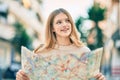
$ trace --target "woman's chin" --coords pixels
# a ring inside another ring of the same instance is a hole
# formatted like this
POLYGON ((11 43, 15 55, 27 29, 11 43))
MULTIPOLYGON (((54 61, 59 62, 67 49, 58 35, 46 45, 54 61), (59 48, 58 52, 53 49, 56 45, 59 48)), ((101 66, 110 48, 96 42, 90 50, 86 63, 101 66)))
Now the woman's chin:
POLYGON ((65 37, 69 37, 70 34, 63 34, 60 36, 65 37))

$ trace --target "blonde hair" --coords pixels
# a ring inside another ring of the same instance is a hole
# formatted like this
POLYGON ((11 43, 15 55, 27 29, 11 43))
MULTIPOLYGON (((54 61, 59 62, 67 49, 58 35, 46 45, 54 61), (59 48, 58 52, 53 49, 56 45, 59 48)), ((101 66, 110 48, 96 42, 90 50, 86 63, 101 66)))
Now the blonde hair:
POLYGON ((34 52, 37 53, 39 52, 47 49, 47 50, 51 49, 55 47, 56 40, 55 37, 55 32, 54 34, 52 30, 53 26, 53 23, 54 19, 58 14, 63 13, 67 16, 70 21, 72 28, 71 34, 70 35, 70 39, 72 42, 73 43, 78 47, 83 46, 83 44, 80 40, 80 36, 79 36, 77 31, 76 28, 76 27, 71 16, 65 9, 61 8, 58 9, 52 12, 49 16, 46 24, 45 37, 45 43, 42 47, 41 44, 36 50, 35 48, 34 52))

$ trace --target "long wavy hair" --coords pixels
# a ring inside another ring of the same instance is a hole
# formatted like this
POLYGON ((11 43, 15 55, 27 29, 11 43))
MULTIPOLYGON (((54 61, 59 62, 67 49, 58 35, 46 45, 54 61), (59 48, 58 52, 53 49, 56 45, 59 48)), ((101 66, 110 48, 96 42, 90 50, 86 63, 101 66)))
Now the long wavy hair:
POLYGON ((50 14, 47 21, 46 25, 45 34, 45 43, 44 44, 39 46, 39 47, 34 50, 35 53, 38 53, 42 51, 47 49, 48 50, 53 49, 55 46, 56 40, 55 33, 52 31, 53 27, 53 23, 54 19, 58 14, 63 13, 67 16, 70 21, 72 30, 70 36, 70 41, 78 47, 85 45, 80 41, 80 37, 77 31, 76 27, 70 14, 69 13, 69 12, 62 8, 58 8, 60 9, 57 9, 50 14))

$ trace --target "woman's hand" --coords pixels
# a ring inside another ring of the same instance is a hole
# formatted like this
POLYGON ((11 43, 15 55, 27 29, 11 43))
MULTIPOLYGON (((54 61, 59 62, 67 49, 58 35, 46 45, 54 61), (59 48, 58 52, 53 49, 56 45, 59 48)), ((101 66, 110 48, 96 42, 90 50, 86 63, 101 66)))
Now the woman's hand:
POLYGON ((23 72, 25 71, 19 70, 16 74, 16 80, 30 80, 28 76, 23 72))
POLYGON ((95 78, 98 80, 106 80, 104 75, 101 73, 99 73, 95 75, 95 78))

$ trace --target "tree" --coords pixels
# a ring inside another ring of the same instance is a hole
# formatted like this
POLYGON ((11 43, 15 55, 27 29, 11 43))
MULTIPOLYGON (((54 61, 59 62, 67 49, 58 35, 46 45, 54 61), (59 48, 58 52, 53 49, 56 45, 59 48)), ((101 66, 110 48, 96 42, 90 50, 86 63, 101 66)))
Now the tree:
POLYGON ((89 44, 91 45, 88 44, 88 48, 89 46, 91 49, 95 49, 103 46, 103 34, 101 29, 99 28, 98 23, 100 21, 104 20, 105 16, 104 15, 106 11, 106 8, 101 8, 99 4, 97 3, 95 3, 89 11, 88 13, 89 17, 89 19, 94 21, 95 22, 95 26, 91 31, 95 30, 96 32, 96 40, 94 41, 97 41, 93 44, 89 44))
POLYGON ((12 39, 12 43, 16 50, 20 53, 21 53, 21 46, 25 46, 29 48, 31 48, 32 40, 26 32, 26 31, 22 25, 23 24, 21 24, 18 22, 17 21, 14 25, 14 26, 16 30, 16 34, 14 38, 12 39))
POLYGON ((89 18, 87 18, 79 17, 76 21, 76 25, 77 29, 80 33, 81 35, 81 39, 83 42, 87 42, 88 44, 88 47, 92 50, 103 46, 103 37, 102 30, 99 28, 98 23, 99 21, 104 20, 105 17, 104 14, 106 12, 106 8, 101 8, 99 4, 97 3, 95 3, 89 10, 88 12, 89 18), (82 31, 83 22, 86 20, 91 20, 95 22, 95 27, 88 31, 90 33, 84 33, 83 29, 82 31), (96 34, 95 38, 95 42, 91 44, 88 43, 88 40, 90 34, 96 34))

